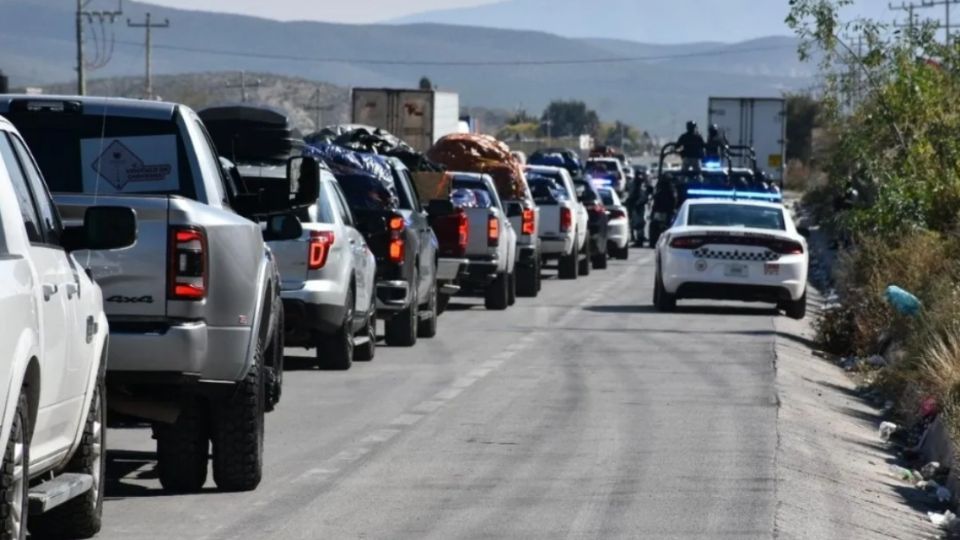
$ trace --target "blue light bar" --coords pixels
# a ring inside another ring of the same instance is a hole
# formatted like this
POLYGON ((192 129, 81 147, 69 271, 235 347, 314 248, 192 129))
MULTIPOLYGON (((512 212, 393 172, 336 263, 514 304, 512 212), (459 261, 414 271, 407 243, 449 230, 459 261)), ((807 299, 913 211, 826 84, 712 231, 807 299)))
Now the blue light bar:
POLYGON ((746 191, 724 190, 698 189, 689 189, 687 193, 688 198, 717 198, 751 200, 758 200, 778 203, 782 203, 784 197, 779 193, 754 192, 746 191))

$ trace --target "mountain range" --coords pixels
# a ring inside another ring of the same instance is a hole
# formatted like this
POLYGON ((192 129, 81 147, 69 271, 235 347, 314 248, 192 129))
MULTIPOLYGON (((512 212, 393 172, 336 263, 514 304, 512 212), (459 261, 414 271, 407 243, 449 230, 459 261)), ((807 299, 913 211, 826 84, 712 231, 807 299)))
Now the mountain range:
MULTIPOLYGON (((113 53, 110 62, 89 77, 137 76, 144 71, 143 29, 126 28, 126 18, 141 22, 149 10, 155 20, 170 19, 171 28, 154 31, 153 71, 160 74, 242 71, 269 73, 345 86, 415 86, 422 75, 428 76, 438 88, 461 93, 461 105, 526 110, 536 115, 551 99, 583 99, 607 121, 621 119, 649 131, 672 133, 688 118, 703 119, 708 95, 773 95, 810 86, 814 67, 797 61, 795 38, 773 37, 729 44, 715 41, 676 45, 652 45, 627 40, 567 38, 544 32, 433 24, 352 25, 308 22, 287 23, 244 16, 170 9, 139 2, 124 2, 124 15, 114 26, 113 53)), ((0 0, 0 67, 16 87, 74 80, 74 15, 71 3, 60 0, 0 0)), ((87 55, 95 56, 94 26, 88 25, 87 55)), ((96 43, 110 45, 109 32, 106 41, 101 35, 96 43)))
MULTIPOLYGON (((705 39, 726 42, 736 42, 765 36, 790 33, 784 21, 789 11, 789 0, 673 0, 669 3, 658 0, 592 0, 588 2, 572 0, 503 0, 472 7, 429 11, 389 21, 398 24, 433 23, 544 31, 570 37, 600 37, 657 43, 681 44, 705 39)), ((852 5, 844 10, 843 15, 866 16, 883 20, 891 17, 887 2, 873 0, 854 0, 852 5)))

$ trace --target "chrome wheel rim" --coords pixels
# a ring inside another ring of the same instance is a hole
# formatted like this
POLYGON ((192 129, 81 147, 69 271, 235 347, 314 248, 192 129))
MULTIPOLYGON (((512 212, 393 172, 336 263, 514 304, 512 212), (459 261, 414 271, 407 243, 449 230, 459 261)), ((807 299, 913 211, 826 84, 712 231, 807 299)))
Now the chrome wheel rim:
POLYGON ((26 484, 26 480, 24 472, 24 449, 22 427, 18 436, 18 441, 14 444, 13 451, 13 469, 12 474, 13 480, 13 484, 8 496, 13 500, 8 500, 11 510, 11 525, 13 538, 20 538, 24 524, 24 505, 26 484))

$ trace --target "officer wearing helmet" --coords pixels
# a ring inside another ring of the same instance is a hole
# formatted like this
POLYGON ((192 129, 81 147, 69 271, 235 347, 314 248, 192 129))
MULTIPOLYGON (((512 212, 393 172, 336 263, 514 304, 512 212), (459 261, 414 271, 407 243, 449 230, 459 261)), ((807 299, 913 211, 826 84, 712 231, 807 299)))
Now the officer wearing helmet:
POLYGON ((706 158, 709 161, 720 161, 727 153, 729 146, 725 137, 720 131, 717 125, 713 124, 708 129, 708 137, 705 148, 706 158))
POLYGON ((691 171, 698 173, 701 171, 701 162, 704 157, 706 144, 702 136, 698 131, 696 122, 688 121, 686 127, 686 132, 680 136, 676 144, 680 155, 682 159, 682 168, 684 172, 691 171))

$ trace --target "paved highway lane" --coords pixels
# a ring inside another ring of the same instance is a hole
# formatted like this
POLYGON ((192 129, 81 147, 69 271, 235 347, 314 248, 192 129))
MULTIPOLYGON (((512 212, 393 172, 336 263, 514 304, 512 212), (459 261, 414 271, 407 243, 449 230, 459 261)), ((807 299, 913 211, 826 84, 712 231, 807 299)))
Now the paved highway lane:
POLYGON ((265 479, 256 493, 218 494, 210 481, 208 492, 190 496, 164 496, 153 472, 153 442, 148 429, 113 429, 109 431, 110 468, 102 538, 448 539, 453 538, 771 538, 775 505, 776 395, 774 385, 773 310, 715 303, 682 304, 677 314, 661 315, 651 308, 653 253, 638 249, 627 262, 611 261, 610 269, 573 282, 548 280, 539 299, 523 300, 506 313, 486 312, 478 299, 458 299, 441 319, 440 335, 411 349, 379 348, 375 362, 357 364, 347 373, 318 372, 307 362, 296 362, 286 377, 283 403, 267 419, 265 479))

